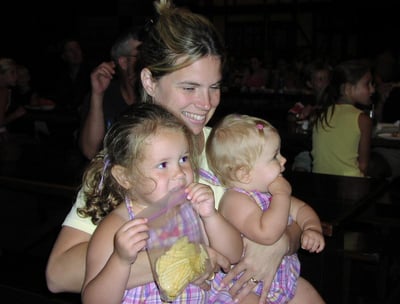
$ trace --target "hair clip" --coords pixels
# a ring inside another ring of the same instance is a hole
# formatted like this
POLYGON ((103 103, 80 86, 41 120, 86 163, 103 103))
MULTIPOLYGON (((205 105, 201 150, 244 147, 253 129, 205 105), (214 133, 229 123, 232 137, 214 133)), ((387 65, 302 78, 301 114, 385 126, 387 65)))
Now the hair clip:
POLYGON ((104 157, 103 162, 103 166, 102 170, 101 177, 98 187, 98 189, 97 189, 99 192, 102 191, 102 190, 104 186, 104 178, 105 172, 110 163, 110 161, 108 156, 107 153, 104 157))
POLYGON ((260 123, 259 122, 256 126, 257 129, 259 130, 263 130, 264 129, 264 125, 260 123))

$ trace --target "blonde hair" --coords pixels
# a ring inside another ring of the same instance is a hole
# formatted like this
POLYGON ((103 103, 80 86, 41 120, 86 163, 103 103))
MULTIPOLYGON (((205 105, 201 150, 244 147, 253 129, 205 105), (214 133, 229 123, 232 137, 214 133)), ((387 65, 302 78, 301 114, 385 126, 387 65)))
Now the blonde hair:
POLYGON ((206 152, 208 164, 210 168, 218 178, 222 185, 229 186, 231 182, 238 181, 237 175, 238 169, 243 169, 250 171, 253 167, 256 159, 262 154, 264 144, 268 141, 270 133, 277 133, 277 130, 268 122, 259 118, 247 115, 230 114, 221 120, 212 130, 206 144, 206 152))

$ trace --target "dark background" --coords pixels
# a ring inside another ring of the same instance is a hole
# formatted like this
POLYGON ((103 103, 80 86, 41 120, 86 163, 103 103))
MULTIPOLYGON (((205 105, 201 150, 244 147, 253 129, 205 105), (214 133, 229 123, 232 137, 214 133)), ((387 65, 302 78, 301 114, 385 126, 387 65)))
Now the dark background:
MULTIPOLYGON (((227 44, 229 52, 237 57, 247 57, 257 52, 273 63, 282 57, 290 58, 305 52, 320 56, 334 56, 339 60, 349 57, 367 57, 372 58, 387 48, 392 49, 398 58, 400 51, 400 31, 399 14, 394 2, 386 0, 374 1, 328 0, 288 0, 284 1, 276 0, 255 1, 201 0, 174 0, 176 5, 189 7, 193 11, 206 15, 220 27, 227 44), (296 16, 305 14, 309 19, 307 23, 313 28, 305 34, 305 26, 296 16), (276 21, 275 17, 284 14, 293 16, 292 20, 276 21), (298 43, 299 37, 303 38, 304 42, 298 43)), ((74 37, 80 41, 87 61, 93 66, 109 58, 109 50, 115 38, 121 30, 131 25, 142 24, 154 14, 153 1, 145 0, 86 1, 82 0, 58 1, 47 3, 43 1, 27 1, 13 0, 2 4, 0 23, 0 56, 12 57, 19 63, 27 65, 31 70, 34 79, 41 76, 57 57, 57 45, 63 38, 74 37)))

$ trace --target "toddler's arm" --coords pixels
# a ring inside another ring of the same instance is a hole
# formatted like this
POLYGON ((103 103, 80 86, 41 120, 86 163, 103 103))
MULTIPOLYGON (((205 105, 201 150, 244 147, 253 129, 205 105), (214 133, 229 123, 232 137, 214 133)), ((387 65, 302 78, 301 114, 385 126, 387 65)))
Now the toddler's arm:
POLYGON ((240 232, 223 217, 215 208, 214 194, 210 186, 198 183, 193 183, 186 189, 187 195, 187 199, 190 200, 201 217, 204 224, 208 239, 210 243, 210 246, 229 259, 230 263, 233 264, 237 263, 240 259, 243 251, 243 244, 240 232))
POLYGON ((292 196, 291 203, 291 208, 290 213, 293 218, 298 224, 302 230, 301 241, 301 246, 302 248, 311 252, 320 252, 325 248, 325 243, 322 231, 322 227, 319 218, 317 214, 309 205, 302 201, 292 196))

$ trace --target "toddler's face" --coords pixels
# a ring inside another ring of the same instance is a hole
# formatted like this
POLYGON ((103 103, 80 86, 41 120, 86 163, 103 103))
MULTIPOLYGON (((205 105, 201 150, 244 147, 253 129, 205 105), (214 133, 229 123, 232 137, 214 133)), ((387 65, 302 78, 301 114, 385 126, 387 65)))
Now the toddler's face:
POLYGON ((186 137, 181 131, 170 129, 163 129, 157 131, 154 135, 150 137, 143 143, 144 147, 144 159, 138 164, 140 172, 145 176, 134 185, 135 196, 142 202, 149 205, 165 197, 169 193, 186 187, 193 182, 194 176, 190 160, 189 147, 186 137))
POLYGON ((286 158, 283 157, 280 153, 280 139, 279 135, 275 132, 271 132, 268 136, 266 141, 261 155, 256 161, 252 170, 251 171, 253 187, 253 190, 257 190, 263 192, 268 192, 268 187, 285 169, 286 158))

